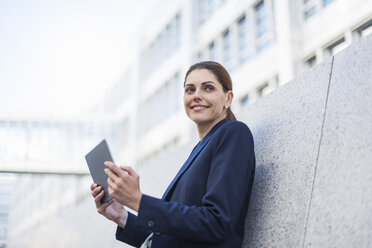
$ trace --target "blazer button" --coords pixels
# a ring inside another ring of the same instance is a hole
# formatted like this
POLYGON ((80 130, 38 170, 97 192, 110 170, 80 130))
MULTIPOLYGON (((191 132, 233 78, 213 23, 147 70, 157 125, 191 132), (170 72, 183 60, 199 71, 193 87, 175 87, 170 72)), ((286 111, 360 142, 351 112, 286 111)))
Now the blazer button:
POLYGON ((148 221, 147 225, 148 223, 148 227, 153 227, 154 225, 154 221, 150 220, 151 221, 148 221))

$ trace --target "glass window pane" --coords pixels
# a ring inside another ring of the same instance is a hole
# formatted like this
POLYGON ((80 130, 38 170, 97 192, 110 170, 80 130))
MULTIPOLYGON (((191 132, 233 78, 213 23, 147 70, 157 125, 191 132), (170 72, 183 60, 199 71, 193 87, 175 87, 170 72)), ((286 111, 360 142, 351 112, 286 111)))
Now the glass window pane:
POLYGON ((268 19, 266 6, 265 5, 265 1, 261 1, 256 5, 255 10, 256 33, 256 35, 257 51, 261 51, 268 47, 271 43, 270 32, 268 19))
POLYGON ((223 60, 227 69, 231 69, 232 52, 231 39, 231 35, 229 30, 228 30, 224 32, 223 37, 223 60))
POLYGON ((240 56, 239 61, 242 63, 246 61, 251 55, 250 53, 251 43, 249 31, 248 27, 247 18, 244 16, 238 20, 238 32, 239 48, 240 56))
POLYGON ((215 61, 216 59, 216 49, 214 41, 213 43, 212 41, 209 45, 209 57, 211 61, 215 61))
POLYGON ((323 0, 323 6, 325 7, 334 1, 335 0, 323 0))
POLYGON ((316 14, 316 7, 314 4, 313 6, 309 8, 304 11, 304 20, 306 20, 310 18, 312 16, 316 14))
POLYGON ((316 63, 316 56, 313 56, 307 60, 306 61, 307 67, 309 68, 313 67, 316 63))

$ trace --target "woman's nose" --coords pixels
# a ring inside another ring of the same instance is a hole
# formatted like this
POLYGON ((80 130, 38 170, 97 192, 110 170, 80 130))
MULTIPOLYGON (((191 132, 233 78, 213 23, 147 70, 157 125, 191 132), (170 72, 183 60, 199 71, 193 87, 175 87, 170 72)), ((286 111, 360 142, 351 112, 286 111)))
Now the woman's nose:
POLYGON ((193 99, 196 100, 200 100, 201 99, 201 95, 199 90, 195 90, 194 97, 193 99))

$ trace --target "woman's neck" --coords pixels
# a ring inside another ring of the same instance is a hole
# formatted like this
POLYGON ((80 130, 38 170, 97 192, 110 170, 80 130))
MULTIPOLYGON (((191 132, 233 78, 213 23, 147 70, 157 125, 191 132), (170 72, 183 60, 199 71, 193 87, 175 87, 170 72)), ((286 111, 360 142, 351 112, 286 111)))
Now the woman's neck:
POLYGON ((197 125, 199 136, 200 142, 203 139, 214 126, 221 121, 227 117, 225 116, 222 117, 214 120, 214 121, 203 123, 197 123, 197 125))

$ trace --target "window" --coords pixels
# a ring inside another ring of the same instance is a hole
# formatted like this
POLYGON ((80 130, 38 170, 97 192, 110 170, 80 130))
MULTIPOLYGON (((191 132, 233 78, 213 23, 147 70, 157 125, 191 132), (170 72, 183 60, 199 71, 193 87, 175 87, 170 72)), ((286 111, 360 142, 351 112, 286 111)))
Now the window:
POLYGON ((244 96, 240 99, 240 103, 242 107, 243 106, 248 105, 250 101, 249 100, 249 95, 248 94, 244 96))
POLYGON ((240 54, 239 58, 239 62, 242 63, 243 63, 248 60, 251 55, 250 50, 251 44, 249 34, 248 25, 246 16, 242 16, 238 21, 238 30, 239 50, 240 54))
POLYGON ((303 18, 304 20, 308 20, 311 17, 316 14, 317 10, 317 2, 314 0, 303 0, 303 18))
POLYGON ((324 8, 325 7, 334 1, 335 0, 322 0, 323 4, 324 8))
POLYGON ((314 5, 310 7, 305 9, 304 12, 304 20, 308 20, 311 17, 316 14, 316 6, 314 5))
POLYGON ((356 29, 355 31, 359 37, 364 37, 372 33, 372 19, 368 21, 356 29))
POLYGON ((313 67, 316 63, 316 56, 313 56, 308 59, 306 61, 307 68, 309 68, 313 67))
POLYGON ((219 9, 221 5, 225 3, 226 0, 198 0, 197 5, 197 16, 198 14, 197 22, 199 25, 202 24, 219 9))
POLYGON ((219 1, 217 0, 209 0, 208 3, 209 1, 208 7, 209 15, 211 15, 215 12, 218 7, 219 1))
POLYGON ((361 36, 364 37, 372 33, 372 25, 370 25, 370 26, 362 30, 361 31, 361 36))
POLYGON ((257 37, 261 37, 262 36, 268 31, 267 18, 264 2, 262 0, 256 7, 255 9, 256 13, 257 34, 257 37))
POLYGON ((174 26, 174 33, 175 39, 174 37, 175 42, 174 49, 178 48, 180 46, 181 36, 181 18, 180 13, 177 13, 173 22, 175 23, 174 26))
POLYGON ((257 89, 258 96, 261 97, 271 92, 272 91, 269 86, 268 82, 266 82, 263 84, 257 89))
POLYGON ((7 238, 7 229, 6 228, 2 228, 1 230, 0 228, 0 240, 6 240, 7 238))
POLYGON ((198 12, 197 10, 198 16, 198 23, 199 25, 204 23, 208 16, 208 8, 207 4, 208 4, 207 0, 199 0, 198 3, 198 12))
POLYGON ((223 35, 223 59, 224 63, 228 66, 226 67, 231 67, 232 50, 231 43, 231 38, 230 31, 228 30, 226 30, 223 35), (230 66, 229 65, 230 63, 230 66))
POLYGON ((271 42, 270 40, 269 25, 266 7, 264 1, 261 1, 256 5, 255 10, 256 31, 257 49, 259 52, 263 50, 269 46, 271 42))
POLYGON ((182 105, 180 99, 181 88, 180 78, 180 74, 177 72, 170 78, 150 96, 141 103, 138 114, 138 118, 139 126, 137 130, 137 136, 141 136, 149 130, 168 118, 172 116, 180 109, 182 105), (161 109, 164 111, 155 111, 161 109))
POLYGON ((155 39, 154 39, 142 53, 140 59, 141 68, 143 68, 143 73, 140 74, 141 80, 146 78, 150 74, 163 62, 170 56, 178 49, 180 45, 181 35, 181 14, 177 13, 168 23, 157 35, 155 39))
POLYGON ((345 41, 345 38, 341 38, 341 39, 337 41, 331 45, 326 48, 326 49, 328 53, 328 54, 332 56, 336 54, 345 48, 347 45, 345 41))
POLYGON ((211 61, 215 61, 216 59, 216 50, 215 43, 212 41, 209 45, 209 57, 211 61))
POLYGON ((199 51, 196 56, 196 60, 198 61, 202 61, 203 59, 203 52, 201 51, 199 51))
POLYGON ((182 99, 181 91, 182 93, 181 86, 182 84, 180 80, 180 75, 178 72, 172 77, 171 82, 172 80, 171 89, 171 94, 172 100, 171 104, 172 106, 172 110, 171 115, 172 115, 178 110, 182 109, 182 101, 179 99, 182 99))

